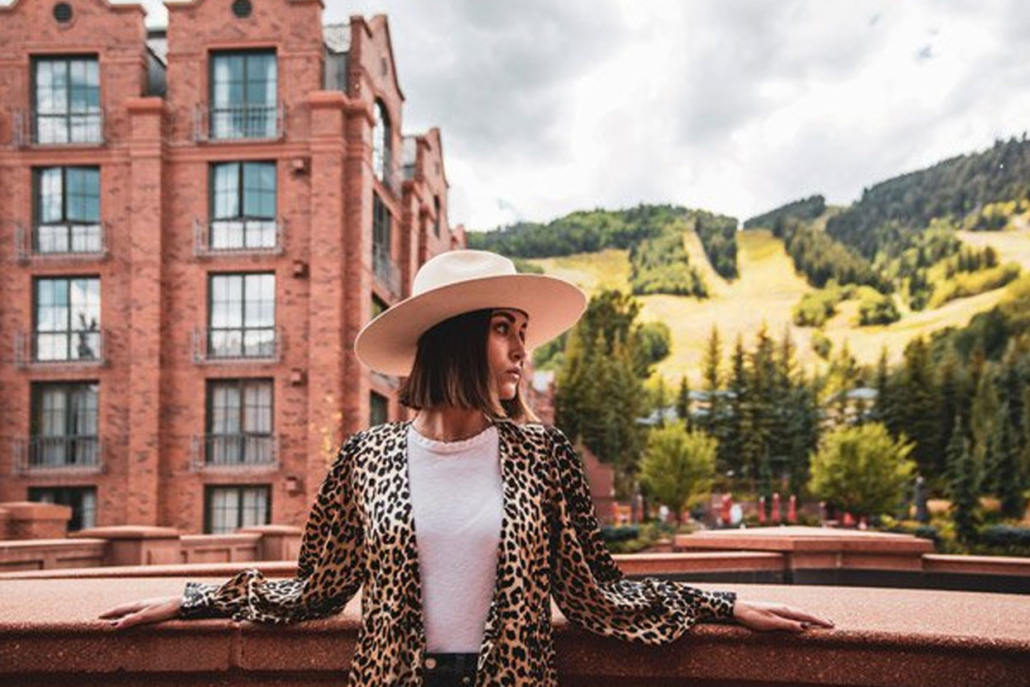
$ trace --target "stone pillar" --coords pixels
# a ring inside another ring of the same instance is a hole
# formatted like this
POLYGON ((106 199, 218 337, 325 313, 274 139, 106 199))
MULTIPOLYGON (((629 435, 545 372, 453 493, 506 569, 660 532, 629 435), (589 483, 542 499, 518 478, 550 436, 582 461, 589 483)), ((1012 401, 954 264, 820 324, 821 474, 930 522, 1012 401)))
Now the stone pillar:
POLYGON ((167 564, 180 564, 182 561, 180 531, 174 528, 126 525, 118 526, 92 528, 69 534, 69 538, 89 538, 104 539, 108 541, 107 549, 103 566, 129 566, 167 564))
POLYGON ((160 359, 162 337, 161 316, 162 292, 162 121, 164 106, 161 97, 128 98, 126 103, 130 121, 130 183, 129 274, 132 305, 130 309, 129 349, 128 418, 128 447, 126 459, 125 508, 124 522, 136 525, 157 525, 159 521, 159 467, 161 446, 160 399, 161 368, 160 359))
POLYGON ((257 533, 261 535, 260 543, 257 554, 258 560, 265 561, 296 561, 299 556, 303 533, 302 528, 285 525, 264 525, 237 529, 237 533, 257 533))
POLYGON ((343 93, 336 91, 317 91, 307 96, 311 115, 310 216, 309 322, 307 392, 308 424, 305 475, 306 504, 311 502, 328 468, 327 461, 332 459, 342 442, 345 371, 347 349, 345 311, 354 298, 348 293, 353 262, 344 232, 345 194, 344 169, 345 142, 344 135, 344 113, 349 101, 343 93))
POLYGON ((0 503, 0 508, 4 513, 0 517, 0 524, 5 525, 0 539, 16 540, 37 539, 62 539, 66 537, 68 523, 72 516, 72 507, 55 504, 21 501, 0 503))

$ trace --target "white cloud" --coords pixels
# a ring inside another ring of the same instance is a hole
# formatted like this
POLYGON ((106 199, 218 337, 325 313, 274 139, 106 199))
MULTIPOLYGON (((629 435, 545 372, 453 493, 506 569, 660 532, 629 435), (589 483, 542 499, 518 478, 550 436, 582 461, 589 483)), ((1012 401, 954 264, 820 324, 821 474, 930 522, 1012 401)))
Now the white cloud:
MULTIPOLYGON (((403 127, 410 132, 441 125, 452 192, 451 217, 477 229, 519 219, 545 220, 578 208, 623 206, 640 202, 672 202, 732 214, 741 219, 812 193, 824 193, 830 202, 851 203, 864 187, 951 156, 988 147, 994 139, 1023 133, 1030 101, 1030 4, 1019 0, 860 0, 845 3, 816 0, 533 0, 518 3, 496 0, 326 0, 325 21, 338 21, 353 14, 388 13, 400 77, 407 98, 403 127)), ((164 7, 147 0, 150 24, 163 22, 164 7)))

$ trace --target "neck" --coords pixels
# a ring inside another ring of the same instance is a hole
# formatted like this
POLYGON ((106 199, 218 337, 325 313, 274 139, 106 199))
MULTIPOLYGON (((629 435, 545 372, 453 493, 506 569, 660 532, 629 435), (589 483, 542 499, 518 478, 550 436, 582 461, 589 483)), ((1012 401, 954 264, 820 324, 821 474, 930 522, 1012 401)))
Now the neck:
POLYGON ((479 410, 446 406, 419 410, 413 421, 414 428, 422 435, 438 441, 454 441, 473 436, 481 432, 492 422, 479 410))

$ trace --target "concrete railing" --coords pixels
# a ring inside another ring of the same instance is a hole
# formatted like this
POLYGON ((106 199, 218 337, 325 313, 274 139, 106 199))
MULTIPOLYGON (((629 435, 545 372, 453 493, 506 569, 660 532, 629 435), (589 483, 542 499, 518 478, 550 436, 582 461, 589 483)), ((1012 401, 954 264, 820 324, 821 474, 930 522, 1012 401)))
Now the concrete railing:
POLYGON ((93 528, 73 533, 64 539, 33 539, 0 541, 0 573, 116 566, 141 566, 190 563, 229 563, 241 561, 297 561, 303 530, 290 526, 268 525, 241 529, 232 534, 214 535, 182 535, 175 528, 124 526, 93 528))
MULTIPOLYGON (((569 625, 556 610, 553 616, 560 685, 574 687, 590 685, 827 685, 914 686, 945 683, 951 687, 994 685, 1025 685, 1030 674, 1030 597, 998 594, 867 588, 699 583, 699 587, 710 590, 734 589, 741 600, 781 602, 834 619, 835 629, 810 630, 802 635, 756 632, 734 624, 702 623, 676 643, 655 648, 596 636, 569 625)), ((1 579, 0 588, 0 683, 15 685, 74 684, 79 686, 143 684, 154 687, 189 684, 250 685, 265 684, 288 685, 343 684, 355 646, 359 621, 360 598, 355 598, 339 616, 286 626, 235 623, 227 619, 180 621, 115 630, 97 616, 103 611, 127 600, 181 593, 186 581, 204 576, 197 566, 178 569, 179 576, 55 579, 1 579)), ((221 572, 211 580, 227 579, 221 572)))

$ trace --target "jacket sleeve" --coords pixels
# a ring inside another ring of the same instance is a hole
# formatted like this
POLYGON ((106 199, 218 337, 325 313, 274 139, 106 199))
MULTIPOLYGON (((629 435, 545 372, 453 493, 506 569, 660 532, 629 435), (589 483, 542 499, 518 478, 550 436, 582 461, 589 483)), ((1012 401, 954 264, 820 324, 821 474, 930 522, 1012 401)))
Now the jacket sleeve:
POLYGON ((365 573, 362 519, 354 487, 354 465, 360 434, 355 434, 345 442, 322 484, 304 530, 296 578, 268 579, 256 568, 242 570, 222 585, 187 581, 179 616, 185 619, 227 617, 265 623, 284 624, 339 614, 362 585, 365 573))
POLYGON ((664 644, 679 638, 698 622, 732 620, 736 592, 707 592, 683 583, 653 578, 627 580, 608 552, 599 529, 580 457, 564 433, 550 426, 553 485, 551 491, 549 568, 551 572, 551 593, 559 608, 570 621, 597 634, 648 644, 664 644))

